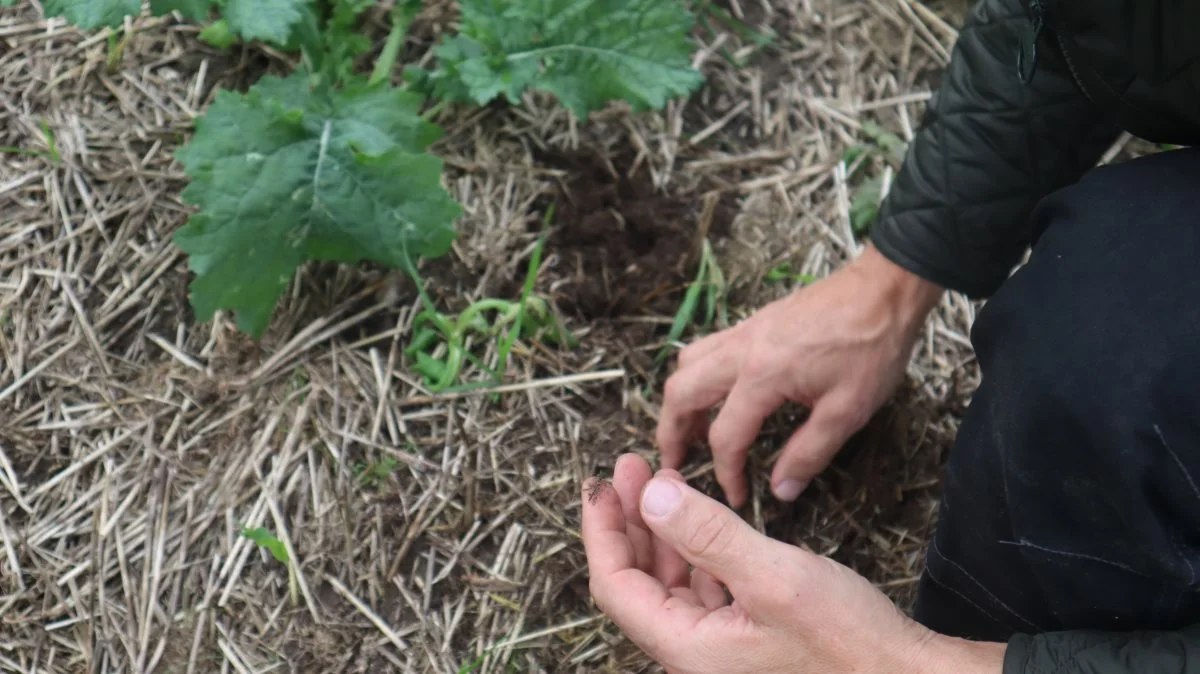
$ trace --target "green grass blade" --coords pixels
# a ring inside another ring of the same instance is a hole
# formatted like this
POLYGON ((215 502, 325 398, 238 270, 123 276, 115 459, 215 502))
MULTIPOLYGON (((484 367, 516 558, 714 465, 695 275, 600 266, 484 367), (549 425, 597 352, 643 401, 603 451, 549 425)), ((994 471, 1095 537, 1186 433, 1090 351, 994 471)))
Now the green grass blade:
POLYGON ((43 156, 44 152, 36 150, 32 150, 13 146, 0 146, 0 154, 13 154, 25 156, 43 156))
POLYGON ((667 337, 667 345, 659 352, 654 366, 658 367, 666 359, 671 343, 679 341, 694 315, 700 299, 700 295, 704 287, 704 280, 707 274, 708 258, 702 255, 698 272, 694 280, 689 286, 682 304, 675 317, 667 337))
POLYGON ((546 232, 555 212, 555 204, 551 203, 543 218, 542 231, 531 257, 519 302, 519 307, 516 318, 505 339, 499 348, 498 355, 497 373, 500 378, 506 370, 508 357, 524 322, 527 303, 535 283, 540 267, 547 236, 546 232))

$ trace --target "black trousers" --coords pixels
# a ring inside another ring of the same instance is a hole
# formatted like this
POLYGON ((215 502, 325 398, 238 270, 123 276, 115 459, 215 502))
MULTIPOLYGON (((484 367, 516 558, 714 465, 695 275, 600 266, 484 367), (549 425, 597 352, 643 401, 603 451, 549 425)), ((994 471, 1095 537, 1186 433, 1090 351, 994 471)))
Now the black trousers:
POLYGON ((1200 151, 1187 148, 1093 170, 1075 185, 1047 197, 1034 212, 1035 237, 1031 258, 985 305, 972 329, 972 341, 982 369, 982 383, 968 409, 948 463, 939 524, 930 546, 914 612, 917 620, 940 633, 1003 642, 1015 632, 1033 633, 1069 629, 1173 629, 1200 622, 1200 151))

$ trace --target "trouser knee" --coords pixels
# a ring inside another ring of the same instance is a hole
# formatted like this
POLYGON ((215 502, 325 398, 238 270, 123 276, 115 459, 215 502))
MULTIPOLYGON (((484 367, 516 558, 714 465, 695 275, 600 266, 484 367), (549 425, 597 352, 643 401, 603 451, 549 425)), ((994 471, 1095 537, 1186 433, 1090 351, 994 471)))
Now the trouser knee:
POLYGON ((990 631, 1074 628, 1122 629, 1165 627, 1200 618, 1197 588, 1200 568, 1200 442, 1200 200, 1200 152, 1187 149, 1094 171, 1076 184, 1045 199, 1034 214, 1036 242, 1030 259, 984 307, 971 333, 984 378, 964 421, 947 470, 942 520, 929 556, 929 591, 976 608, 990 631))

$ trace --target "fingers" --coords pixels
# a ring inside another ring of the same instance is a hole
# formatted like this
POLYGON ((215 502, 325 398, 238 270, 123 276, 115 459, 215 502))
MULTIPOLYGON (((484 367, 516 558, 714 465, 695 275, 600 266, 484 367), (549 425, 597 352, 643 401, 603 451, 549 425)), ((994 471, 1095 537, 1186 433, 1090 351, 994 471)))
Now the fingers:
POLYGON ((679 369, 685 368, 709 355, 722 345, 731 334, 731 330, 724 330, 704 337, 687 346, 680 351, 678 358, 679 369))
POLYGON ((737 354, 718 348, 720 341, 702 357, 694 356, 667 380, 664 390, 664 400, 656 433, 656 443, 662 455, 664 467, 677 468, 682 465, 687 453, 688 445, 696 439, 697 431, 701 429, 708 410, 722 400, 733 386, 738 374, 737 354))
MULTIPOLYGON (((682 587, 687 588, 689 583, 687 562, 672 548, 655 541, 652 533, 642 519, 639 507, 641 491, 652 476, 651 466, 640 456, 630 452, 619 457, 614 468, 613 486, 619 497, 625 522, 626 534, 634 550, 637 568, 655 577, 668 588, 682 587)), ((683 482, 683 477, 677 471, 665 470, 658 474, 683 482)))
MULTIPOLYGON (((657 477, 661 477, 672 480, 677 482, 686 484, 686 480, 678 470, 673 469, 663 468, 658 471, 655 475, 657 477)), ((639 514, 640 516, 640 509, 639 514)))
POLYGON ((792 436, 785 446, 773 469, 771 481, 773 494, 782 501, 795 501, 816 476, 824 470, 850 437, 862 427, 869 415, 855 410, 852 403, 831 395, 817 402, 808 418, 792 436))
POLYGON ((590 570, 595 565, 596 570, 609 573, 629 568, 637 569, 637 557, 635 549, 626 532, 626 525, 619 494, 609 483, 594 477, 585 484, 583 502, 582 532, 590 570))
POLYGON ((636 454, 628 453, 619 457, 614 468, 613 485, 618 495, 624 517, 626 534, 635 552, 636 568, 653 574, 654 564, 654 552, 651 532, 643 521, 637 504, 642 489, 652 476, 652 471, 648 463, 636 454))
POLYGON ((688 562, 725 583, 739 600, 751 603, 763 599, 766 586, 762 581, 771 574, 771 567, 778 553, 775 543, 753 529, 730 509, 684 484, 657 476, 648 483, 642 494, 641 507, 643 519, 659 540, 677 550, 688 562))
POLYGON ((732 507, 739 508, 745 503, 748 493, 744 472, 749 447, 759 433, 766 417, 786 401, 784 396, 757 380, 743 376, 737 381, 709 431, 709 439, 712 450, 716 477, 732 507))
POLYGON ((668 591, 671 596, 682 600, 696 607, 704 607, 703 603, 692 588, 687 586, 676 587, 668 588, 668 591))
POLYGON ((625 523, 616 489, 592 479, 585 487, 583 497, 582 535, 587 559, 591 593, 598 607, 641 647, 653 655, 677 654, 686 651, 685 637, 710 613, 691 598, 674 595, 659 581, 637 568, 635 552, 625 532, 625 523))
POLYGON ((702 569, 696 569, 691 575, 691 587, 692 591, 702 605, 711 610, 715 610, 728 604, 727 598, 723 589, 715 578, 710 574, 702 569))

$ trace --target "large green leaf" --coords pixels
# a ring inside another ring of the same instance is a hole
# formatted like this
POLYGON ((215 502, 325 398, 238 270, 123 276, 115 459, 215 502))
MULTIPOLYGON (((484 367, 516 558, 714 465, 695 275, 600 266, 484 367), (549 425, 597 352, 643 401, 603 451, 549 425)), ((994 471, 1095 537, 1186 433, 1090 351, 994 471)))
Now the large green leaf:
POLYGON ((154 15, 159 16, 178 11, 184 18, 194 21, 203 21, 208 19, 214 3, 213 0, 150 0, 151 11, 154 15))
POLYGON ((69 23, 80 28, 89 30, 104 27, 120 27, 127 16, 138 16, 141 12, 141 0, 44 0, 43 7, 47 17, 64 17, 69 23))
POLYGON ((662 108, 669 99, 691 93, 704 79, 689 63, 694 49, 689 35, 694 19, 680 0, 462 0, 462 26, 459 35, 438 46, 439 69, 418 81, 440 97, 466 99, 482 105, 502 96, 514 104, 527 88, 539 89, 552 93, 580 118, 614 100, 626 100, 636 110, 662 108))
POLYGON ((440 184, 442 161, 424 151, 442 132, 418 116, 420 97, 393 88, 360 86, 341 91, 308 89, 306 73, 301 72, 284 79, 265 77, 245 95, 222 91, 198 124, 195 137, 178 155, 192 180, 182 197, 202 209, 176 235, 176 243, 190 255, 189 266, 197 274, 189 289, 198 320, 207 320, 219 309, 236 311, 238 327, 256 337, 262 335, 277 302, 300 264, 311 259, 351 263, 366 259, 398 268, 418 256, 434 257, 447 251, 454 237, 453 224, 461 209, 440 184))
POLYGON ((302 21, 311 10, 310 0, 227 0, 223 10, 224 17, 233 31, 245 40, 258 40, 280 44, 288 42, 294 27, 302 21))
MULTIPOLYGON (((63 16, 71 24, 80 28, 89 30, 105 27, 117 28, 123 25, 125 18, 131 16, 135 17, 141 15, 142 5, 141 0, 46 0, 43 4, 47 17, 63 16)), ((214 0, 150 0, 151 12, 158 17, 178 10, 187 19, 199 21, 207 19, 214 4, 214 0)), ((15 0, 0 0, 0 5, 11 6, 15 4, 15 0)))

